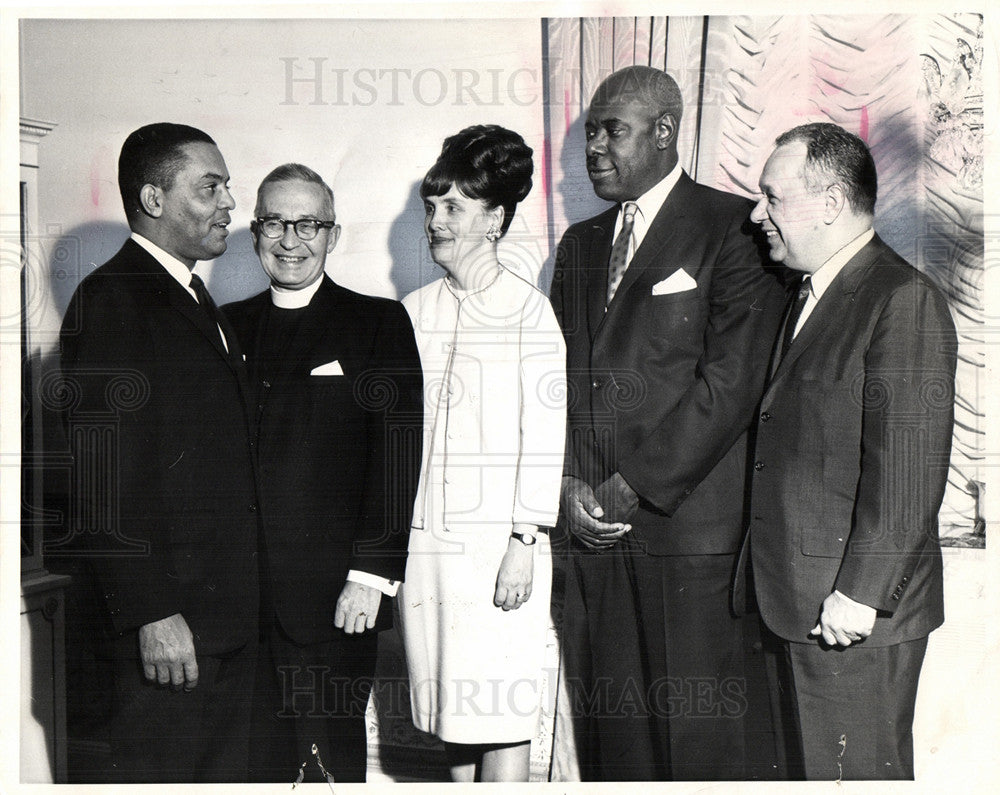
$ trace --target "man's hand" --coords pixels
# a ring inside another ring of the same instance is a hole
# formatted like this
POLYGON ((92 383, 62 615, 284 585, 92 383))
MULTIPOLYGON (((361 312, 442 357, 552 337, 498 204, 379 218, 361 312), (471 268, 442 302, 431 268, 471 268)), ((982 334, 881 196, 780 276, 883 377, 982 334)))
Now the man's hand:
POLYGON ((142 663, 145 677, 150 680, 155 680, 162 685, 171 684, 173 689, 189 691, 197 686, 199 673, 192 634, 183 616, 179 613, 166 618, 141 626, 138 632, 140 658, 142 663))
POLYGON ((344 629, 346 634, 362 633, 367 629, 374 629, 381 601, 382 592, 376 588, 351 581, 347 581, 336 603, 334 622, 335 628, 344 629))
POLYGON ((634 517, 638 509, 638 495, 628 484, 620 474, 616 472, 595 490, 594 496, 603 509, 605 519, 611 520, 621 523, 627 523, 634 517))
POLYGON ((562 481, 561 498, 562 511, 571 533, 590 549, 605 549, 614 546, 624 534, 631 530, 631 525, 620 522, 608 523, 601 521, 604 516, 604 510, 589 485, 580 479, 570 476, 565 476, 562 481))
POLYGON ((831 646, 838 645, 846 647, 869 636, 873 629, 876 617, 876 609, 857 602, 845 596, 838 591, 834 591, 824 600, 819 621, 809 634, 814 637, 821 634, 824 641, 831 646))

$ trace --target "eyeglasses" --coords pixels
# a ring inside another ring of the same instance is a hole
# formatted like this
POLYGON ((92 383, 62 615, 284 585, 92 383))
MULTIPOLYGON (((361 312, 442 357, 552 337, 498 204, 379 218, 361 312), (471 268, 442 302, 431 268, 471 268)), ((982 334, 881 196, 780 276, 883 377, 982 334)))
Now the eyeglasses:
POLYGON ((329 222, 312 219, 301 219, 293 221, 272 217, 267 218, 256 218, 254 222, 261 234, 268 238, 275 239, 283 237, 288 226, 292 226, 297 237, 304 241, 309 241, 316 237, 320 229, 334 227, 336 222, 329 222))

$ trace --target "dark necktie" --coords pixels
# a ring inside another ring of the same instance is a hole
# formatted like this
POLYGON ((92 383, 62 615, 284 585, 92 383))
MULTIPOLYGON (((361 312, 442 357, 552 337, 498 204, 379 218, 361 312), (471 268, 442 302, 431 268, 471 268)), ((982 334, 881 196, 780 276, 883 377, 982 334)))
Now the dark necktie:
POLYGON ((637 205, 633 202, 626 202, 623 206, 623 216, 622 227, 612 246, 608 275, 606 306, 610 304, 625 273, 628 264, 627 259, 628 251, 632 233, 637 205))
POLYGON ((219 339, 228 351, 228 345, 222 330, 222 322, 221 313, 205 287, 203 280, 196 274, 192 274, 190 282, 190 287, 195 292, 199 305, 203 312, 210 322, 210 326, 215 328, 219 339))
POLYGON ((784 329, 779 362, 784 358, 792 343, 795 333, 795 329, 811 291, 810 276, 803 276, 797 294, 790 303, 789 310, 784 329))

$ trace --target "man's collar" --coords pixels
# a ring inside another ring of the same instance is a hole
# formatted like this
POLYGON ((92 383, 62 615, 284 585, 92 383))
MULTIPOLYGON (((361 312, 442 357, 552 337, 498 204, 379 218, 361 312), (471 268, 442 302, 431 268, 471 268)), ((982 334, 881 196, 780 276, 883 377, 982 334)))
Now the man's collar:
POLYGON ((874 228, 870 227, 837 251, 817 270, 811 275, 811 290, 818 300, 826 290, 846 264, 866 245, 874 238, 874 228))
POLYGON ((150 254, 180 285, 190 292, 190 283, 192 272, 190 268, 178 259, 135 231, 131 231, 130 238, 150 254))
POLYGON ((309 305, 312 299, 318 291, 324 279, 324 275, 322 274, 313 283, 300 289, 290 289, 271 284, 270 289, 271 300, 274 306, 283 309, 296 309, 303 308, 309 305))
POLYGON ((678 182, 683 172, 679 160, 668 174, 647 191, 635 200, 638 207, 638 212, 646 224, 650 223, 659 211, 670 192, 678 182))

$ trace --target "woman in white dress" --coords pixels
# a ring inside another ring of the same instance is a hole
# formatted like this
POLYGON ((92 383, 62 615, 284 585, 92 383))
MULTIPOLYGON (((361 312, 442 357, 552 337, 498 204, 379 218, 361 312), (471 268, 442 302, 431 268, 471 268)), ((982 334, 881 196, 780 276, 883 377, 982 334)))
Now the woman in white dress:
POLYGON ((424 456, 400 606, 415 726, 444 740, 454 781, 528 781, 530 740, 537 733, 543 659, 550 607, 551 559, 546 530, 557 518, 565 432, 565 354, 562 335, 546 296, 499 261, 497 242, 511 226, 516 205, 531 190, 532 151, 517 133, 492 125, 471 127, 446 140, 440 156, 422 182, 426 233, 432 258, 447 274, 403 299, 413 323, 425 378, 425 433, 424 456))

